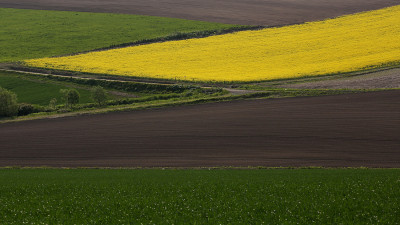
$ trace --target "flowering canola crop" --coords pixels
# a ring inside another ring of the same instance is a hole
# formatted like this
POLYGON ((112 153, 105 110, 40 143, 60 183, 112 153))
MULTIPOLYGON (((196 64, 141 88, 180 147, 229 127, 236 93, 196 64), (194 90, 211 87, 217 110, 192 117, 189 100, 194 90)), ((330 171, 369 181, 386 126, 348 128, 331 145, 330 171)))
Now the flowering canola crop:
POLYGON ((270 28, 254 31, 246 31, 197 39, 193 39, 136 46, 64 57, 28 60, 24 62, 30 66, 95 73, 153 78, 205 81, 253 81, 312 76, 361 70, 366 68, 377 67, 387 64, 400 62, 400 5, 379 10, 345 16, 328 20, 276 28, 270 28))

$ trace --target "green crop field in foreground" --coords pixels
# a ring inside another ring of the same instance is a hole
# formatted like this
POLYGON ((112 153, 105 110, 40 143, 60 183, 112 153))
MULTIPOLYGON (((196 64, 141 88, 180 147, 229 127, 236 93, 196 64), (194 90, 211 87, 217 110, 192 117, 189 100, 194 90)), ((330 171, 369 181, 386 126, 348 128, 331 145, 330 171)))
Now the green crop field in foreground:
POLYGON ((148 170, 58 169, 0 169, 0 224, 207 224, 378 224, 395 224, 399 222, 400 214, 400 169, 308 169, 234 170, 170 170, 152 169, 148 170))
POLYGON ((220 30, 235 27, 235 25, 227 25, 223 24, 179 19, 145 16, 119 14, 53 11, 0 8, 0 41, 1 45, 0 52, 0 62, 13 61, 81 52, 98 48, 107 47, 111 45, 137 41, 145 39, 151 39, 174 34, 178 32, 190 32, 210 30, 220 30))

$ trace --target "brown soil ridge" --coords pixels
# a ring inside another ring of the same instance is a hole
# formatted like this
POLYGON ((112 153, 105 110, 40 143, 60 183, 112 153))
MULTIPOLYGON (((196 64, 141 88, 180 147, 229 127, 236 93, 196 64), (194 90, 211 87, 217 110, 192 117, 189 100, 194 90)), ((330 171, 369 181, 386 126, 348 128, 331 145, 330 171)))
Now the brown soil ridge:
POLYGON ((41 120, 13 123, 0 124, 0 166, 101 167, 200 167, 223 166, 265 166, 270 167, 283 166, 368 167, 400 167, 400 90, 386 91, 332 96, 250 100, 177 107, 76 117, 41 120))
MULTIPOLYGON (((278 85, 278 87, 290 88, 303 89, 368 89, 391 88, 400 88, 400 68, 396 68, 392 69, 389 69, 376 72, 367 73, 359 75, 351 76, 344 77, 340 76, 318 81, 319 80, 314 81, 312 80, 308 82, 291 84, 278 85)), ((323 79, 324 77, 319 78, 323 79)))
POLYGON ((398 0, 293 0, 200 0, 133 0, 129 1, 123 0, 56 0, 0 0, 0 7, 31 9, 62 10, 71 11, 98 12, 106 12, 158 16, 198 20, 233 24, 254 25, 263 25, 272 26, 301 23, 310 21, 321 20, 354 13, 382 8, 399 4, 398 0))

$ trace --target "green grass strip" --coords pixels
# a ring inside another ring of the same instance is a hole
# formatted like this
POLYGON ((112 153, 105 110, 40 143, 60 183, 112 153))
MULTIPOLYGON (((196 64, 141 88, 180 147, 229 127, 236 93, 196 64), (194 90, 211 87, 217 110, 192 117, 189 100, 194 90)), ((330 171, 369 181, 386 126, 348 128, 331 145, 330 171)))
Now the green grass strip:
POLYGON ((91 96, 90 87, 84 88, 79 87, 71 83, 65 82, 52 82, 48 80, 44 79, 35 79, 27 77, 24 77, 24 75, 16 75, 16 73, 11 73, 0 71, 0 86, 13 92, 17 94, 18 102, 23 103, 37 104, 38 105, 47 106, 52 98, 57 98, 58 103, 62 103, 62 95, 60 92, 61 89, 69 89, 73 88, 77 90, 80 94, 80 103, 89 103, 93 102, 91 96))

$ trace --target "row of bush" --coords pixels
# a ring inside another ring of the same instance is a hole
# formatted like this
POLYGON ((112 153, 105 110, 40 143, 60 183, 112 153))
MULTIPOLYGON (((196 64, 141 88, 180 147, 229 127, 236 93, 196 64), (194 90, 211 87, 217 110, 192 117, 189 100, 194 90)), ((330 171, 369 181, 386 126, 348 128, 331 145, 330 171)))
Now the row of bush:
POLYGON ((108 100, 107 92, 102 86, 94 86, 91 91, 94 103, 91 103, 78 105, 80 98, 79 92, 74 89, 61 89, 60 92, 62 94, 63 104, 57 104, 57 99, 53 98, 50 102, 48 106, 42 106, 25 103, 18 103, 16 94, 0 87, 0 117, 25 116, 33 113, 46 112, 52 112, 56 111, 61 112, 67 112, 78 109, 84 109, 95 108, 101 106, 108 106, 125 105, 129 104, 170 99, 186 97, 197 97, 205 95, 212 96, 216 96, 224 93, 222 89, 218 88, 199 88, 188 90, 182 93, 174 93, 153 95, 151 96, 139 98, 128 98, 113 100, 108 100))
POLYGON ((0 118, 3 117, 21 116, 27 115, 32 113, 36 113, 42 111, 41 107, 30 104, 23 103, 19 104, 18 103, 16 94, 0 87, 0 118))
MULTIPOLYGON (((208 89, 199 89, 189 90, 183 93, 179 93, 161 94, 144 97, 138 98, 126 98, 114 100, 109 100, 102 102, 101 106, 108 106, 127 105, 135 103, 141 103, 146 102, 166 100, 182 98, 186 98, 190 97, 195 98, 206 95, 210 97, 220 95, 225 93, 222 89, 216 88, 210 88, 208 89)), ((88 103, 74 106, 74 109, 86 109, 98 107, 100 105, 97 103, 88 103)), ((73 109, 70 108, 59 108, 58 111, 66 112, 73 109)))
MULTIPOLYGON (((25 116, 33 113, 44 112, 49 112, 54 111, 60 108, 57 104, 57 99, 53 98, 50 102, 48 107, 46 107, 25 103, 18 103, 16 94, 10 91, 0 87, 0 117, 25 116)), ((71 108, 79 103, 80 97, 79 92, 74 89, 61 89, 60 91, 62 94, 65 104, 60 106, 66 108, 71 108)), ((107 100, 107 94, 104 88, 97 86, 92 89, 92 98, 97 105, 104 105, 107 100)))

